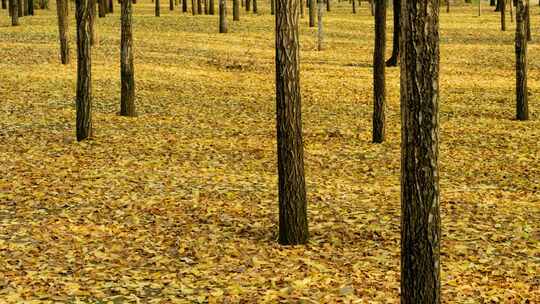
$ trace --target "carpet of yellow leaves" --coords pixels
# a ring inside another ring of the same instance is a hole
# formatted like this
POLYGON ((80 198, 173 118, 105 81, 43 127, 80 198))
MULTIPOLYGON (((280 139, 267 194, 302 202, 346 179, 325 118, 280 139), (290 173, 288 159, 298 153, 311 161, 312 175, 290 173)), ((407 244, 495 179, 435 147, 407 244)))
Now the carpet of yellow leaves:
MULTIPOLYGON (((311 240, 308 246, 282 247, 276 243, 277 204, 275 140, 273 20, 266 2, 260 3, 261 16, 242 14, 240 23, 229 22, 230 34, 217 34, 217 16, 192 16, 162 9, 162 17, 155 17, 149 0, 135 5, 134 25, 138 118, 119 118, 119 29, 118 4, 114 15, 96 21, 100 43, 94 49, 93 74, 95 141, 74 142, 74 103, 76 63, 66 66, 59 65, 55 11, 36 11, 37 16, 21 18, 21 27, 11 27, 5 13, 0 19, 0 303, 252 303, 259 302, 342 303, 399 303, 400 147, 399 70, 388 69, 387 143, 371 145, 372 69, 373 21, 364 2, 357 15, 351 14, 348 2, 335 3, 326 18, 326 51, 315 51, 315 30, 307 28, 307 18, 301 20, 302 95, 311 240)), ((442 290, 445 303, 540 303, 540 123, 538 114, 540 90, 539 8, 532 5, 533 41, 529 47, 532 121, 514 121, 513 28, 500 33, 497 14, 485 5, 484 15, 477 17, 475 7, 452 8, 452 14, 441 13, 441 185, 443 233, 442 252, 442 290)), ((389 11, 389 50, 391 38, 391 15, 389 11)), ((75 63, 74 40, 71 57, 75 63)))

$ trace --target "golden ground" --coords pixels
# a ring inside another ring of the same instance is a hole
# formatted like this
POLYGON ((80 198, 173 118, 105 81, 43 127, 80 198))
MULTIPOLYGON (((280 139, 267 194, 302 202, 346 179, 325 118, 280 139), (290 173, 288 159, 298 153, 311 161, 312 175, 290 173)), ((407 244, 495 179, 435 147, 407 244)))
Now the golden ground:
MULTIPOLYGON (((119 6, 114 15, 98 21, 100 45, 94 49, 93 74, 95 141, 74 142, 74 104, 76 64, 59 65, 55 11, 36 11, 37 16, 22 18, 20 27, 10 27, 4 10, 0 23, 0 303, 74 303, 78 302, 105 303, 261 302, 350 303, 399 303, 400 148, 399 77, 397 68, 388 69, 387 142, 381 145, 371 144, 372 76, 373 23, 365 2, 355 16, 346 2, 336 3, 326 18, 326 51, 315 52, 315 30, 307 28, 307 17, 301 20, 303 116, 311 240, 308 246, 282 247, 276 244, 277 205, 275 139, 273 21, 266 2, 260 4, 260 16, 242 14, 240 23, 229 20, 230 34, 217 34, 217 16, 196 16, 169 11, 163 2, 162 17, 155 18, 149 1, 135 5, 134 28, 138 118, 119 118, 119 6)), ((498 15, 486 6, 481 18, 474 7, 453 8, 451 15, 441 12, 441 137, 440 154, 443 237, 442 248, 442 290, 444 303, 540 303, 540 123, 538 114, 540 90, 539 8, 532 5, 533 40, 529 49, 530 61, 531 122, 514 121, 514 24, 508 23, 508 32, 499 32, 498 15)), ((388 20, 390 53, 391 13, 388 20)), ((75 63, 74 44, 72 40, 72 58, 75 63)))

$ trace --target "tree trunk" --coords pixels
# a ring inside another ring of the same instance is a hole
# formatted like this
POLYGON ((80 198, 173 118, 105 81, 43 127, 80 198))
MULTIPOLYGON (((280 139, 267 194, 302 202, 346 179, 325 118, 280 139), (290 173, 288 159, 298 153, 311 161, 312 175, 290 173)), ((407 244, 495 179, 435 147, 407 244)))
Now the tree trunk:
POLYGON ((516 11, 516 30, 515 45, 516 67, 516 116, 517 120, 529 120, 528 99, 527 76, 527 49, 526 24, 528 0, 518 0, 518 3, 516 11))
POLYGON ((495 6, 496 4, 496 0, 490 0, 490 6, 495 6))
POLYGON ((250 0, 245 0, 245 4, 246 12, 250 11, 250 0))
POLYGON ((169 9, 170 11, 174 11, 174 0, 169 0, 169 9))
POLYGON ((87 5, 88 5, 87 9, 89 10, 88 13, 88 18, 90 33, 90 42, 91 46, 99 44, 98 43, 97 31, 95 27, 96 7, 96 1, 98 0, 81 0, 84 1, 88 1, 87 5))
MULTIPOLYGON (((481 0, 478 0, 478 16, 481 16, 481 0)), ((450 0, 446 0, 448 1, 450 0)))
POLYGON ((240 0, 233 0, 233 21, 239 21, 240 19, 240 0))
MULTIPOLYGON (((187 12, 187 0, 182 0, 182 12, 185 13, 187 12)), ((210 0, 212 1, 214 0, 210 0)))
POLYGON ((93 133, 92 126, 92 106, 91 73, 91 24, 90 19, 93 0, 76 0, 77 43, 77 83, 76 106, 76 132, 77 140, 79 141, 91 138, 93 133))
POLYGON ((530 18, 530 10, 529 8, 530 6, 528 2, 525 6, 525 10, 526 10, 525 14, 526 14, 525 18, 526 22, 526 33, 527 41, 531 41, 532 39, 531 33, 530 18))
POLYGON ((222 33, 227 33, 228 29, 227 28, 227 22, 226 17, 227 13, 226 6, 226 0, 219 0, 219 32, 222 33))
POLYGON ((252 0, 252 12, 256 14, 258 13, 257 0, 252 0))
POLYGON ((514 21, 513 10, 513 1, 511 0, 510 2, 509 9, 510 7, 510 11, 511 23, 515 22, 514 21))
POLYGON ((2 9, 7 9, 7 1, 5 0, 1 0, 1 5, 2 9))
POLYGON ((498 3, 500 3, 501 22, 501 30, 504 31, 506 30, 505 13, 505 0, 498 0, 498 3))
POLYGON ((495 10, 496 12, 500 12, 502 7, 503 7, 503 1, 499 0, 497 0, 497 2, 495 10))
POLYGON ((160 0, 155 0, 155 16, 158 17, 160 16, 160 0))
POLYGON ((270 1, 271 15, 275 15, 275 0, 272 0, 270 1))
POLYGON ((299 38, 298 25, 299 1, 281 0, 276 0, 276 53, 275 57, 276 63, 276 99, 278 174, 279 202, 279 243, 284 245, 303 244, 307 243, 308 238, 307 206, 304 174, 301 114, 301 100, 299 78, 299 38))
POLYGON ((21 1, 23 5, 23 16, 27 16, 28 14, 28 0, 21 0, 21 1))
POLYGON ((135 99, 135 91, 134 70, 133 57, 132 18, 132 5, 131 1, 126 1, 124 0, 121 6, 121 86, 121 96, 120 115, 132 117, 136 116, 135 99))
POLYGON ((209 13, 210 15, 214 15, 215 13, 215 7, 214 0, 209 0, 209 13))
POLYGON ((70 0, 57 0, 57 13, 59 32, 60 51, 61 63, 64 64, 70 64, 69 35, 69 28, 68 30, 69 21, 67 15, 68 8, 67 7, 67 2, 70 0))
POLYGON ((208 0, 203 0, 204 4, 203 2, 204 6, 204 14, 207 15, 208 15, 208 0))
MULTIPOLYGON (((446 12, 449 13, 450 13, 450 0, 446 0, 446 12)), ((480 3, 481 0, 479 0, 480 3)))
POLYGON ((19 18, 18 11, 18 6, 17 1, 19 0, 9 0, 9 8, 11 15, 11 22, 12 26, 18 26, 19 24, 19 23, 18 16, 19 18))
POLYGON ((23 11, 23 1, 25 0, 18 0, 16 1, 17 7, 17 11, 18 17, 22 17, 24 16, 23 11))
POLYGON ((315 25, 316 15, 316 11, 315 0, 309 0, 309 27, 314 27, 315 25))
POLYGON ((401 109, 402 113, 401 212, 401 304, 441 304, 440 290, 441 286, 440 273, 440 240, 441 236, 439 194, 438 150, 439 132, 439 30, 439 0, 430 0, 422 1, 415 0, 411 1, 402 1, 401 32, 401 109))
MULTIPOLYGON (((33 0, 28 0, 28 5, 29 3, 28 10, 28 14, 32 16, 34 15, 34 4, 33 0)), ((69 8, 69 5, 66 7, 69 8)))
POLYGON ((356 14, 356 0, 352 0, 352 13, 355 14, 356 14))
POLYGON ((400 22, 401 0, 393 0, 393 43, 392 54, 390 58, 386 62, 386 66, 390 67, 393 66, 397 66, 398 61, 399 57, 399 49, 400 41, 399 43, 400 27, 400 22))
POLYGON ((203 13, 202 4, 202 0, 197 0, 197 14, 201 15, 203 13))
POLYGON ((386 0, 375 0, 375 44, 373 59, 373 67, 374 97, 372 141, 375 143, 382 143, 385 139, 385 58, 386 36, 386 0))
POLYGON ((99 17, 102 18, 106 16, 106 0, 98 0, 98 9, 99 17))
MULTIPOLYGON (((304 0, 300 0, 300 18, 302 18, 303 20, 304 16, 304 0)), ((308 1, 310 0, 306 0, 308 1)), ((277 7, 277 4, 276 5, 277 7)))
POLYGON ((108 0, 108 9, 109 13, 114 13, 114 1, 112 0, 108 0))
POLYGON ((322 51, 323 49, 323 40, 324 36, 323 29, 323 8, 324 4, 323 0, 317 0, 318 12, 318 40, 317 47, 318 51, 322 51))
POLYGON ((195 16, 196 14, 196 0, 191 0, 192 11, 192 15, 195 16))
POLYGON ((330 12, 331 10, 331 2, 332 1, 328 0, 326 2, 326 8, 327 12, 330 12))

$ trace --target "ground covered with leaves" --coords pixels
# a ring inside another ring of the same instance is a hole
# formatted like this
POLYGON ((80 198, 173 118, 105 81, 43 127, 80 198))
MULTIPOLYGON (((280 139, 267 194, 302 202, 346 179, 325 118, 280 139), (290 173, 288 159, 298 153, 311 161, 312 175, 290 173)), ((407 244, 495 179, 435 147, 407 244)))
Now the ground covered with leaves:
MULTIPOLYGON (((22 18, 20 27, 11 27, 5 13, 0 19, 0 303, 253 303, 257 302, 348 303, 399 303, 400 149, 399 69, 388 69, 387 141, 383 144, 371 144, 373 20, 365 2, 354 16, 348 2, 334 3, 332 12, 325 16, 326 50, 316 52, 316 31, 307 27, 307 17, 301 20, 301 75, 306 171, 311 241, 307 246, 285 247, 277 245, 277 183, 275 129, 273 22, 267 2, 259 3, 260 16, 242 14, 240 23, 229 20, 229 34, 218 34, 217 16, 193 16, 163 9, 161 18, 154 17, 151 2, 135 4, 134 29, 138 118, 119 118, 119 20, 117 3, 116 14, 97 20, 99 44, 93 49, 94 141, 77 143, 74 134, 74 101, 76 74, 75 44, 72 39, 72 65, 59 65, 55 10, 36 10, 36 16, 22 18)), ((506 32, 499 31, 499 15, 486 6, 482 17, 476 17, 476 8, 468 6, 441 13, 441 122, 442 290, 444 303, 540 303, 540 87, 539 8, 532 5, 533 42, 529 46, 531 121, 514 121, 514 22, 506 32)), ((391 12, 388 16, 388 55, 391 47, 391 12)), ((75 35, 73 19, 70 32, 75 35)))

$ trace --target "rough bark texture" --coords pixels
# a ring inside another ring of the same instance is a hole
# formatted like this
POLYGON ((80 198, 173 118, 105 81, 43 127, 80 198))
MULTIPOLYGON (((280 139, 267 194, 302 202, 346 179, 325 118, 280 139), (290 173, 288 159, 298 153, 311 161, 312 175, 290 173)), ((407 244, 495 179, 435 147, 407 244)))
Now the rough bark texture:
POLYGON ((516 67, 516 118, 519 120, 529 120, 528 100, 527 77, 527 49, 526 28, 527 8, 528 4, 527 1, 519 0, 516 11, 516 24, 515 45, 516 67))
POLYGON ((391 57, 387 60, 386 65, 390 67, 391 66, 397 66, 399 58, 399 48, 400 22, 401 0, 393 0, 393 44, 392 53, 391 57))
POLYGON ((385 57, 386 35, 386 0, 375 0, 375 37, 373 61, 374 105, 372 122, 373 126, 372 141, 375 143, 382 143, 385 138, 385 57))
POLYGON ((76 0, 77 47, 77 83, 76 106, 76 134, 78 142, 92 137, 92 101, 91 78, 91 45, 90 47, 91 34, 90 19, 93 0, 76 0))
POLYGON ((505 0, 499 0, 500 5, 501 19, 501 30, 504 31, 506 30, 505 13, 505 9, 506 5, 505 4, 505 0))
POLYGON ((402 129, 401 194, 401 304, 441 304, 440 289, 441 285, 440 274, 440 241, 441 235, 439 197, 438 150, 439 132, 439 79, 439 0, 410 0, 402 1, 401 32, 401 93, 402 129))
POLYGON ((276 102, 277 136, 279 207, 279 243, 286 245, 307 243, 308 237, 307 207, 304 172, 301 115, 301 100, 299 78, 299 36, 298 31, 299 1, 283 0, 276 0, 276 58, 276 102))
POLYGON ((121 66, 121 98, 120 115, 133 117, 136 116, 135 99, 135 86, 134 75, 133 52, 132 23, 132 6, 131 1, 127 1, 123 0, 121 7, 121 66))
POLYGON ((68 0, 56 0, 57 8, 57 12, 59 32, 60 51, 61 63, 64 64, 69 64, 70 62, 69 35, 69 31, 68 27, 69 23, 67 15, 68 10, 67 5, 68 0))
POLYGON ((210 15, 214 15, 215 13, 215 5, 214 0, 209 0, 209 13, 210 15))
POLYGON ((102 18, 106 16, 106 0, 99 0, 98 3, 98 9, 99 17, 102 18))
POLYGON ((314 27, 315 25, 316 15, 316 11, 315 0, 309 0, 309 27, 314 27))
POLYGON ((323 27, 323 8, 324 4, 323 0, 317 0, 317 6, 318 26, 317 45, 318 51, 324 50, 323 49, 323 42, 324 38, 323 27))
POLYGON ((158 17, 160 16, 160 0, 155 0, 155 16, 158 17))
POLYGON ((11 22, 12 26, 18 26, 19 24, 19 23, 18 16, 19 18, 18 11, 18 6, 17 1, 19 0, 9 0, 9 8, 11 16, 11 22))
POLYGON ((240 19, 240 0, 233 0, 233 21, 239 21, 240 19))
POLYGON ((226 18, 227 14, 226 4, 226 0, 219 0, 219 32, 222 33, 227 33, 227 22, 226 18))

